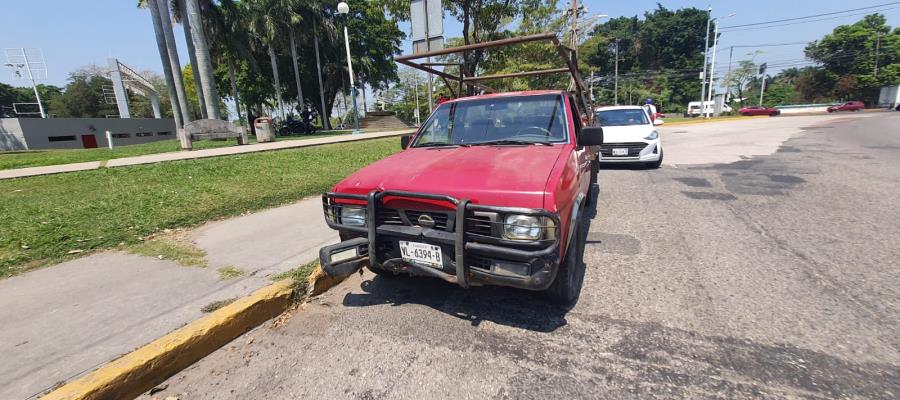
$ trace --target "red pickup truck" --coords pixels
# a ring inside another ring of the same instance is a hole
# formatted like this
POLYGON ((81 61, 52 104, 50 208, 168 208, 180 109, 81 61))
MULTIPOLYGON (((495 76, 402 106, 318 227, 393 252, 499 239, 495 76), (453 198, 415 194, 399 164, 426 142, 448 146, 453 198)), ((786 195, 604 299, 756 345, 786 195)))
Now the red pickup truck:
POLYGON ((327 225, 339 231, 342 242, 320 249, 320 261, 328 276, 348 275, 365 266, 378 275, 393 276, 401 273, 434 277, 465 287, 476 285, 499 285, 546 292, 553 301, 571 305, 578 299, 584 275, 583 254, 585 239, 582 212, 593 200, 591 186, 596 180, 596 149, 603 141, 602 128, 582 126, 583 116, 569 92, 549 90, 482 95, 451 100, 440 105, 410 140, 403 140, 403 151, 365 167, 344 179, 322 196, 327 225))

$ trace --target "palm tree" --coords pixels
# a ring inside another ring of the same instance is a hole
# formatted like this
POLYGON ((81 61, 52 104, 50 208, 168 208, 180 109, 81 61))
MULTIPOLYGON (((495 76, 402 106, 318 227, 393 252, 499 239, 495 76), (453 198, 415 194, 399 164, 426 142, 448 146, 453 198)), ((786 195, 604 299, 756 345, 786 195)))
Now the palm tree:
POLYGON ((245 132, 245 123, 246 119, 241 113, 241 103, 237 86, 235 61, 246 62, 255 74, 261 74, 260 69, 248 45, 250 41, 245 28, 242 12, 243 8, 239 7, 233 0, 220 0, 216 6, 210 6, 206 20, 211 38, 213 39, 210 44, 216 57, 216 62, 227 64, 232 100, 234 101, 237 114, 243 132, 245 132))
MULTIPOLYGON (((169 57, 169 52, 167 42, 165 38, 163 19, 161 17, 157 0, 146 0, 139 2, 138 6, 149 8, 151 16, 153 21, 159 53, 163 67, 166 83, 170 98, 174 118, 177 131, 182 132, 184 121, 179 104, 180 103, 178 93, 175 88, 175 80, 169 57)), ((182 148, 187 149, 191 148, 190 141, 181 140, 182 148), (185 148, 185 141, 187 145, 185 148)))
POLYGON ((206 108, 206 104, 202 87, 201 78, 196 55, 196 50, 194 46, 193 39, 192 27, 188 20, 189 13, 187 7, 188 1, 184 0, 172 0, 173 14, 177 23, 181 22, 190 60, 193 78, 197 96, 201 118, 206 119, 208 115, 206 108))
MULTIPOLYGON (((155 0, 149 0, 152 2, 156 2, 162 24, 163 31, 172 71, 175 89, 178 95, 178 105, 181 109, 183 120, 185 124, 192 120, 187 102, 187 97, 184 89, 179 58, 172 28, 172 20, 169 13, 168 4, 163 1, 155 0)), ((183 142, 186 139, 182 138, 183 142)))
POLYGON ((216 119, 221 119, 221 114, 219 108, 219 100, 214 78, 212 62, 205 30, 202 20, 198 0, 181 0, 187 4, 188 15, 186 15, 191 31, 191 35, 194 46, 196 50, 196 60, 200 73, 200 79, 203 96, 206 100, 206 111, 209 118, 216 119))
POLYGON ((292 18, 294 14, 287 5, 288 0, 260 0, 250 3, 250 11, 252 16, 249 25, 250 31, 256 35, 264 44, 267 48, 271 64, 277 103, 280 115, 284 119, 284 107, 282 99, 281 87, 281 83, 277 66, 277 60, 275 48, 278 43, 278 38, 282 36, 283 29, 288 26, 288 21, 292 18))
MULTIPOLYGON (((300 20, 307 22, 306 26, 306 38, 309 39, 309 33, 311 30, 314 46, 319 92, 319 97, 321 110, 320 115, 324 129, 330 129, 329 113, 326 109, 325 94, 323 83, 319 47, 319 38, 318 34, 320 26, 328 32, 330 27, 330 34, 334 35, 334 25, 326 23, 325 12, 321 1, 310 0, 297 3, 298 7, 294 10, 300 15, 300 20)), ((295 65, 295 73, 298 77, 297 82, 299 94, 300 88, 299 75, 296 71, 296 62, 295 65)))

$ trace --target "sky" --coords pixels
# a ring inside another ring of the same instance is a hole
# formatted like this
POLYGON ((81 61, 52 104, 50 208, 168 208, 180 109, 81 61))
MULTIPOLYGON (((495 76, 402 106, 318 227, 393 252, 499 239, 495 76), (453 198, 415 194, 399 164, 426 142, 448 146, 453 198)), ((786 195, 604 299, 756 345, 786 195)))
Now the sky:
MULTIPOLYGON (((2 31, 0 35, 0 48, 36 48, 42 50, 48 69, 48 79, 37 82, 64 86, 71 71, 88 64, 106 65, 108 57, 115 57, 136 70, 162 71, 149 11, 136 8, 137 0, 101 0, 79 1, 53 0, 0 0, 2 31)), ((838 11, 895 2, 890 0, 763 0, 745 1, 632 0, 628 1, 589 0, 584 2, 589 12, 607 14, 611 17, 641 15, 661 4, 671 10, 685 7, 712 8, 712 16, 720 18, 722 27, 838 11), (734 12, 734 17, 722 18, 734 12)), ((851 23, 862 18, 861 14, 781 27, 723 33, 720 39, 717 66, 727 65, 728 46, 782 43, 806 42, 820 38, 838 25, 851 23)), ((799 60, 803 58, 803 44, 761 48, 764 52, 754 59, 758 62, 779 63, 783 60, 799 60)), ((445 12, 445 37, 461 36, 461 24, 445 12)), ((894 28, 900 25, 900 3, 883 7, 891 9, 882 12, 894 28)), ((180 26, 175 26, 175 34, 182 64, 186 64, 188 59, 180 26)), ((0 82, 25 87, 29 82, 12 80, 11 70, 4 68, 0 72, 0 82)), ((734 48, 734 63, 743 58, 755 48, 734 48)), ((404 52, 409 52, 410 42, 406 40, 403 44, 404 52)), ((409 24, 401 24, 401 28, 408 33, 409 24)))

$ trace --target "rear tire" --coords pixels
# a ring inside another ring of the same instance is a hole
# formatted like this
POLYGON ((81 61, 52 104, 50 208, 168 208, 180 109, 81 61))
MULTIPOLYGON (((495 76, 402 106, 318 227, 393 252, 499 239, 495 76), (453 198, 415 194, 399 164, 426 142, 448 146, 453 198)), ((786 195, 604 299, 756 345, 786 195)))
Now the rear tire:
MULTIPOLYGON (((584 249, 586 237, 581 221, 579 220, 569 244, 565 257, 559 267, 554 281, 545 293, 553 303, 566 307, 574 306, 578 299, 582 288, 585 272, 585 266, 581 259, 584 249)), ((577 218, 583 218, 582 215, 577 218)))
POLYGON ((599 186, 595 192, 595 188, 598 184, 598 178, 600 162, 596 160, 591 160, 591 166, 590 179, 588 191, 588 204, 596 204, 599 194, 599 186))

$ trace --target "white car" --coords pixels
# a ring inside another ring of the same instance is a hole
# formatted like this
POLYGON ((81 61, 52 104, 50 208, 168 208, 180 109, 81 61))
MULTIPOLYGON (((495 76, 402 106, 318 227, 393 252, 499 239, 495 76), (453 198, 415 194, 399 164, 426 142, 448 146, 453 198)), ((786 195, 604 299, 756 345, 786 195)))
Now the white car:
POLYGON ((663 150, 659 133, 656 128, 664 122, 658 118, 652 122, 645 109, 639 106, 610 106, 597 108, 595 114, 603 128, 604 144, 600 146, 599 161, 604 163, 613 162, 643 163, 651 168, 659 168, 663 160, 663 150))

